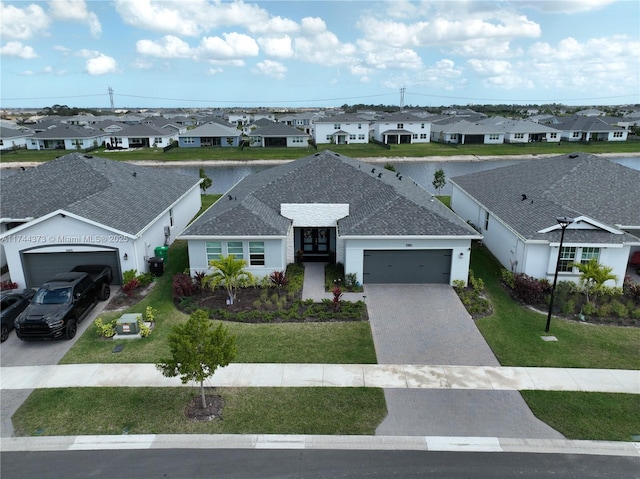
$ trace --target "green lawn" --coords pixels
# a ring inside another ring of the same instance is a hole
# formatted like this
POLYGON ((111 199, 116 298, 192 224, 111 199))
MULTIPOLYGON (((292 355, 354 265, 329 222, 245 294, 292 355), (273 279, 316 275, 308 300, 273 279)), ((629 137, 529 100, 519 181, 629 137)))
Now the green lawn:
MULTIPOLYGON (((310 146, 302 148, 245 148, 241 150, 237 148, 174 148, 165 153, 162 149, 146 148, 129 151, 109 151, 101 148, 87 154, 123 161, 188 161, 229 160, 250 161, 260 159, 296 159, 327 149, 355 158, 370 157, 421 157, 466 155, 489 156, 516 155, 561 154, 577 151, 596 154, 603 153, 624 153, 637 154, 640 147, 638 141, 629 140, 625 142, 556 143, 507 144, 497 145, 450 145, 438 143, 391 145, 390 150, 374 143, 343 145, 318 145, 318 151, 310 146)), ((1 154, 0 162, 35 162, 48 161, 68 152, 59 150, 48 151, 21 150, 14 152, 1 154)))
POLYGON ((183 413, 185 406, 192 397, 199 395, 199 388, 86 388, 40 389, 33 392, 12 418, 17 436, 55 435, 179 434, 260 434, 371 435, 387 413, 383 390, 374 388, 217 388, 212 392, 224 398, 223 420, 197 422, 188 420, 183 413))
POLYGON ((477 325, 500 362, 504 366, 527 366, 626 369, 640 369, 640 356, 637 349, 640 344, 640 328, 629 328, 593 325, 552 317, 550 333, 558 338, 558 342, 545 342, 540 338, 545 334, 546 315, 531 310, 512 300, 500 284, 500 264, 485 248, 473 249, 471 260, 471 267, 476 276, 484 280, 488 296, 494 308, 494 315, 477 320, 477 325))

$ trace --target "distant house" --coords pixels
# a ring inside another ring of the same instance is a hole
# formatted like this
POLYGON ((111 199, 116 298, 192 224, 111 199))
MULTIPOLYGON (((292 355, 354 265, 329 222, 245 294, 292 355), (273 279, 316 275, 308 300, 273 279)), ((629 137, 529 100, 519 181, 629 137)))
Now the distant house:
POLYGON ((259 278, 286 269, 287 264, 296 261, 342 262, 347 273, 354 273, 360 283, 433 283, 452 284, 457 280, 467 282, 471 241, 482 237, 433 196, 409 179, 381 167, 376 167, 326 150, 309 156, 247 176, 237 184, 181 233, 178 238, 188 241, 189 269, 192 274, 210 270, 209 261, 231 254, 247 262, 247 270, 259 278))
POLYGON ((147 147, 162 148, 171 144, 172 141, 176 140, 178 136, 178 132, 174 129, 159 128, 150 124, 138 124, 126 127, 119 131, 111 133, 106 140, 107 142, 107 148, 142 148, 147 147))
POLYGON ((309 137, 301 131, 295 128, 290 127, 285 124, 277 123, 273 123, 269 125, 252 131, 249 135, 250 146, 255 147, 307 147, 308 143, 309 137))
POLYGON ((275 114, 268 112, 241 112, 237 113, 229 113, 227 119, 229 123, 238 126, 243 126, 254 122, 263 118, 273 121, 275 121, 275 114))
POLYGON ((579 273, 574 264, 595 258, 599 263, 611 267, 618 278, 617 286, 621 286, 631 254, 640 250, 640 172, 591 155, 575 153, 556 157, 524 161, 514 165, 452 178, 449 180, 452 186, 451 207, 458 215, 476 226, 483 236, 483 242, 506 269, 541 279, 553 279, 557 258, 561 255, 560 280, 579 282, 579 273), (559 252, 561 230, 556 217, 569 217, 575 219, 566 231, 563 247, 559 252))
POLYGON ((505 139, 505 133, 503 129, 497 125, 478 122, 473 123, 465 120, 461 120, 454 122, 436 122, 431 125, 431 140, 435 142, 458 144, 503 144, 505 139))
POLYGON ((365 143, 369 143, 369 121, 357 115, 349 114, 338 115, 316 119, 314 123, 314 141, 318 144, 344 144, 365 143))
POLYGON ((78 126, 61 123, 56 124, 51 124, 47 129, 38 129, 29 139, 27 143, 27 149, 34 150, 81 150, 96 147, 101 145, 105 139, 105 133, 88 126, 78 126))
POLYGON ((405 144, 426 143, 430 142, 431 124, 424 118, 408 113, 395 113, 397 114, 386 115, 382 118, 374 120, 372 124, 373 138, 376 140, 386 144, 405 144))
POLYGON ((489 124, 504 130, 504 143, 518 143, 541 142, 559 142, 561 136, 558 130, 545 125, 540 124, 527 120, 516 120, 502 119, 498 121, 490 121, 487 119, 478 123, 489 124))
POLYGON ((212 147, 236 147, 240 145, 241 133, 237 128, 217 122, 212 121, 198 126, 179 135, 178 139, 179 147, 183 148, 212 147))
POLYGON ((575 116, 564 119, 559 123, 551 126, 560 131, 562 140, 567 141, 581 141, 585 142, 592 141, 626 141, 628 137, 628 130, 609 124, 599 117, 591 116, 575 116))
POLYGON ((30 138, 34 133, 27 130, 22 130, 0 127, 0 150, 6 150, 26 148, 30 138))
POLYGON ((122 272, 133 269, 141 273, 148 270, 148 258, 155 256, 155 248, 171 243, 178 232, 182 231, 201 207, 200 180, 160 168, 139 166, 78 153, 72 153, 2 179, 0 191, 0 246, 12 280, 22 287, 37 287, 56 273, 65 272, 80 264, 106 264, 112 267, 115 283, 122 284, 122 272))
POLYGON ((305 112, 303 113, 299 113, 281 116, 276 120, 280 123, 283 123, 289 126, 299 129, 309 135, 312 135, 313 129, 314 119, 318 117, 316 112, 305 112))

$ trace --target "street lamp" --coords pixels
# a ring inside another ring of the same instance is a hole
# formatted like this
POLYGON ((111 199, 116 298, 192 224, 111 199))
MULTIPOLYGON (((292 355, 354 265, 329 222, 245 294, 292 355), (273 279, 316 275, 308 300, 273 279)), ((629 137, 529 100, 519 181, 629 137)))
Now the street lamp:
POLYGON ((559 224, 562 230, 561 235, 555 271, 553 283, 551 293, 548 314, 546 323, 545 332, 549 332, 552 312, 554 301, 554 296, 556 288, 558 274, 560 265, 561 255, 563 243, 565 232, 569 224, 571 224, 574 220, 573 218, 563 217, 557 217, 556 220, 559 224))

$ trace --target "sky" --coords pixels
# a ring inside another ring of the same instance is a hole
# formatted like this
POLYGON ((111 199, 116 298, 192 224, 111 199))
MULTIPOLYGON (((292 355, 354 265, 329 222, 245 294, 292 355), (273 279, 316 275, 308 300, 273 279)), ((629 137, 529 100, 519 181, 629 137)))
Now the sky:
POLYGON ((56 104, 85 108, 110 108, 111 88, 114 108, 137 108, 326 107, 359 104, 435 107, 452 105, 507 104, 623 105, 640 103, 640 2, 636 0, 444 0, 236 1, 206 0, 68 0, 34 1, 0 0, 0 108, 42 108, 56 104))

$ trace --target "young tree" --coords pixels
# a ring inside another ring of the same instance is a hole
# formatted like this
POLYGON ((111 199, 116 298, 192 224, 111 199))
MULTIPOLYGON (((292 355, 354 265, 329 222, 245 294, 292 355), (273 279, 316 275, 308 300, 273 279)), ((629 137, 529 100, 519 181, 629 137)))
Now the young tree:
POLYGON ((221 322, 215 329, 205 310, 196 310, 189 318, 186 323, 175 325, 168 338, 171 357, 160 361, 156 366, 166 378, 180 376, 183 385, 192 380, 200 383, 202 407, 206 408, 204 380, 212 376, 217 368, 227 366, 235 357, 237 353, 235 336, 229 335, 228 330, 221 322))
POLYGON ((432 183, 432 184, 439 194, 442 187, 444 187, 446 183, 445 176, 445 174, 442 168, 439 168, 434 174, 434 179, 432 183))
POLYGON ((206 175, 204 168, 200 167, 199 170, 199 177, 203 179, 203 180, 200 185, 203 195, 206 191, 206 190, 212 186, 212 179, 206 175))
POLYGON ((617 282, 618 277, 612 273, 613 268, 599 264, 596 258, 591 258, 587 263, 576 263, 572 264, 581 272, 580 281, 584 288, 587 301, 589 303, 589 295, 598 293, 606 281, 613 280, 617 282))
POLYGON ((232 303, 236 297, 236 291, 241 279, 254 280, 253 276, 243 268, 247 265, 245 260, 239 259, 235 259, 234 254, 209 262, 210 266, 215 268, 213 273, 204 277, 203 284, 207 285, 212 288, 221 285, 225 287, 227 291, 228 297, 232 303))

